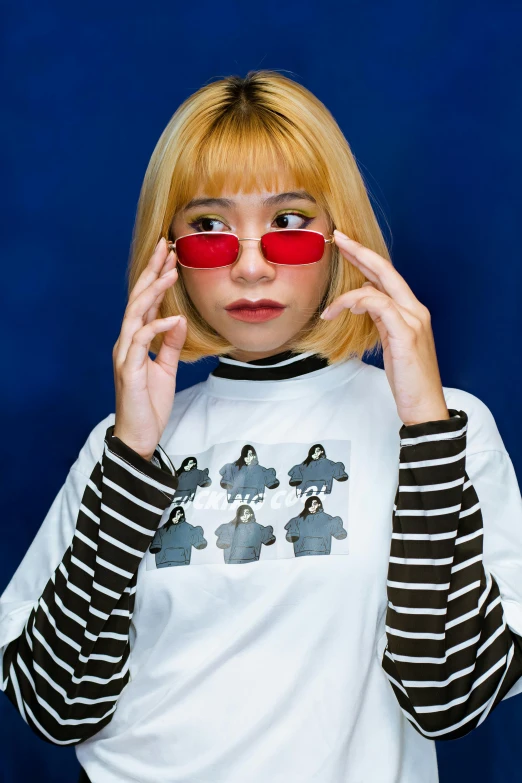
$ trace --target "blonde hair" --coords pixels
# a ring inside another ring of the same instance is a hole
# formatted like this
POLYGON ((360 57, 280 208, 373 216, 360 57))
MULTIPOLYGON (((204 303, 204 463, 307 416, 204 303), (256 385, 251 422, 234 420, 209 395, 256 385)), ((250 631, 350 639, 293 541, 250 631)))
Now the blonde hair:
MULTIPOLYGON (((333 226, 390 260, 390 256, 374 212, 362 177, 348 143, 333 116, 320 100, 303 86, 276 71, 249 71, 245 78, 231 76, 206 84, 186 99, 177 109, 159 138, 146 171, 139 198, 128 267, 128 288, 130 293, 161 236, 172 238, 170 228, 174 216, 203 186, 205 194, 216 198, 226 185, 235 193, 241 188, 248 193, 263 188, 270 191, 289 181, 313 195, 333 226)), ((367 278, 341 255, 337 247, 332 243, 329 286, 320 307, 305 329, 294 340, 289 349, 297 352, 312 351, 334 362, 380 349, 379 333, 368 313, 355 315, 346 309, 331 322, 318 318, 320 312, 340 294, 360 286, 367 278)), ((202 318, 191 301, 180 276, 166 294, 157 317, 179 314, 186 316, 188 324, 187 338, 181 354, 181 361, 192 362, 206 356, 227 354, 235 348, 202 318)), ((159 334, 151 344, 151 350, 157 354, 163 337, 159 334)))

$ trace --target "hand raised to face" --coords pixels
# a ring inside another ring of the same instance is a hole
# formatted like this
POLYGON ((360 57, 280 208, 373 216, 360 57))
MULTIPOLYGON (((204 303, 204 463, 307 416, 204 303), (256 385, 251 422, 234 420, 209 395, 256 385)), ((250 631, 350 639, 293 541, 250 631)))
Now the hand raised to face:
POLYGON ((439 371, 429 309, 417 299, 409 286, 390 261, 372 250, 351 239, 336 229, 333 236, 342 256, 360 270, 367 280, 360 288, 350 290, 336 298, 320 317, 326 320, 334 318, 345 308, 356 314, 368 313, 375 323, 382 341, 384 365, 401 420, 406 425, 449 418, 439 371))
POLYGON ((146 459, 150 460, 165 428, 173 405, 179 357, 186 338, 187 326, 184 316, 173 316, 156 319, 159 307, 167 289, 176 283, 177 273, 174 253, 167 253, 167 245, 163 237, 156 247, 150 259, 131 292, 124 316, 121 331, 113 350, 113 358, 116 400, 116 416, 113 434, 146 459), (154 361, 148 356, 152 339, 161 332, 165 333, 161 348, 154 361))

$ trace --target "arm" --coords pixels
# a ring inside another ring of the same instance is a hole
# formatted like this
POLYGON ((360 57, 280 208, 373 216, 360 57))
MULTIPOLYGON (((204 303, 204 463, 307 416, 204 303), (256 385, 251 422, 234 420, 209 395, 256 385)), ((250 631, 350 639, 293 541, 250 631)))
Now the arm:
POLYGON ((164 509, 169 505, 177 485, 176 473, 160 446, 150 463, 112 434, 114 427, 110 425, 96 451, 104 451, 85 478, 74 466, 30 549, 0 600, 0 629, 3 652, 2 689, 34 732, 47 742, 61 745, 76 744, 93 735, 110 722, 120 694, 129 680, 129 629, 133 617, 138 566, 155 533, 164 509), (32 595, 43 575, 33 576, 30 566, 47 567, 45 588, 32 595), (49 565, 56 562, 56 543, 65 539, 68 545, 55 568, 49 573, 49 565), (14 627, 20 623, 21 614, 25 622, 12 639, 14 627))
POLYGON ((330 519, 330 534, 338 540, 344 540, 347 536, 347 531, 343 525, 343 521, 340 516, 335 516, 330 519))
POLYGON ((267 488, 274 489, 278 487, 280 483, 276 476, 276 472, 274 468, 262 468, 263 472, 263 478, 264 484, 267 488))
MULTIPOLYGON (((386 644, 382 664, 404 714, 421 734, 432 739, 454 739, 467 733, 480 724, 522 675, 522 638, 507 625, 499 582, 485 566, 483 555, 484 528, 480 500, 466 470, 466 455, 468 420, 466 412, 450 409, 450 419, 403 426, 400 431, 399 482, 393 512, 393 527, 387 586, 386 644)), ((489 493, 507 492, 493 462, 486 477, 491 483, 489 493)), ((517 503, 513 526, 520 525, 522 507, 517 503)), ((491 528, 494 537, 496 521, 492 519, 491 528)), ((518 540, 518 533, 513 532, 513 541, 518 540)), ((503 505, 499 496, 496 507, 503 505)))
POLYGON ((276 537, 273 532, 273 528, 272 524, 267 526, 261 526, 260 535, 261 533, 261 543, 267 545, 271 545, 276 542, 276 537))
POLYGON ((165 526, 161 526, 163 527, 158 528, 155 533, 152 541, 149 546, 149 551, 154 554, 159 553, 162 548, 162 539, 165 526))
POLYGON ((289 482, 290 486, 297 486, 301 484, 303 475, 302 470, 302 464, 293 466, 288 472, 289 477, 290 476, 289 482))
POLYGON ((226 523, 222 523, 215 531, 215 535, 217 536, 216 545, 219 548, 224 549, 230 547, 233 539, 233 533, 230 525, 226 523))
POLYGON ((332 475, 335 480, 342 482, 348 480, 348 475, 345 469, 344 462, 336 462, 332 464, 332 475))

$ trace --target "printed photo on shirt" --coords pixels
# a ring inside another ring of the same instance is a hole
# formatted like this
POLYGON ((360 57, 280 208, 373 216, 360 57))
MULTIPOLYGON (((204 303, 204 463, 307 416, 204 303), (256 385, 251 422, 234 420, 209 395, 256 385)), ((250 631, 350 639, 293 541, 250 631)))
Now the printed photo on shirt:
POLYGON ((193 456, 188 456, 183 459, 179 467, 175 466, 178 478, 178 486, 173 498, 173 502, 182 503, 193 501, 198 487, 206 487, 211 485, 212 480, 208 475, 208 468, 203 469, 199 469, 197 459, 193 456))
POLYGON ((268 546, 273 545, 276 540, 272 525, 264 526, 256 522, 255 511, 247 504, 243 504, 238 507, 233 521, 222 524, 216 529, 215 534, 218 538, 215 545, 224 551, 224 563, 245 563, 259 560, 262 545, 268 546))
POLYGON ((203 530, 201 526, 194 526, 186 521, 184 509, 178 505, 170 511, 168 521, 157 530, 148 550, 155 555, 156 568, 169 566, 186 565, 190 564, 192 548, 201 549, 207 547, 207 542, 203 535, 203 530))
POLYGON ((259 503, 263 501, 265 488, 274 489, 278 487, 280 483, 276 476, 275 469, 262 466, 259 462, 256 450, 252 445, 247 444, 242 447, 239 457, 233 462, 227 463, 218 470, 221 475, 220 485, 227 490, 227 500, 229 504, 238 499, 242 501, 259 503))
POLYGON ((332 516, 324 511, 321 500, 315 496, 310 496, 305 502, 303 511, 297 516, 291 519, 285 526, 287 540, 293 543, 295 556, 312 555, 329 555, 331 551, 332 536, 341 541, 347 537, 347 531, 343 526, 343 521, 340 516, 332 516))
POLYGON ((347 481, 348 475, 342 462, 334 462, 328 459, 323 444, 317 443, 309 449, 307 457, 299 464, 293 466, 288 473, 290 477, 290 485, 296 487, 296 493, 299 498, 304 494, 310 495, 322 492, 329 495, 332 491, 333 480, 340 481, 347 481))
POLYGON ((147 570, 183 565, 225 564, 231 566, 275 559, 294 559, 298 557, 345 555, 349 553, 349 471, 351 442, 347 440, 325 440, 321 442, 270 444, 235 440, 215 445, 203 452, 169 456, 180 476, 180 483, 170 507, 164 512, 160 524, 145 556, 147 570))

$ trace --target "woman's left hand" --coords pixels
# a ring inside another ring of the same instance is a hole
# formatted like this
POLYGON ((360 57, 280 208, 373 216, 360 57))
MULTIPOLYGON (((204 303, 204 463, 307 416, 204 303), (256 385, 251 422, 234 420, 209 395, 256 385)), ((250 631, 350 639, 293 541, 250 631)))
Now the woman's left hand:
POLYGON ((375 323, 381 338, 385 371, 396 403, 399 416, 405 425, 449 418, 439 371, 429 309, 419 302, 406 282, 388 259, 335 230, 335 241, 343 257, 357 267, 367 279, 361 288, 353 289, 336 298, 320 316, 326 320, 334 318, 345 308, 356 314, 368 312, 375 323))

